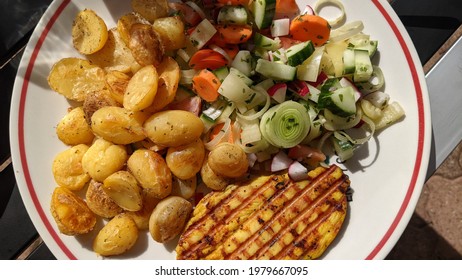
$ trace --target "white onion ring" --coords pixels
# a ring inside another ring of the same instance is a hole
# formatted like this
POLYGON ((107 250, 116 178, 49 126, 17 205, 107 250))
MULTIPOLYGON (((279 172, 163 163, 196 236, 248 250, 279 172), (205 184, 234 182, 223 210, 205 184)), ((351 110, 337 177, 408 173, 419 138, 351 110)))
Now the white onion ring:
POLYGON ((262 116, 269 108, 271 103, 271 99, 268 93, 265 94, 266 100, 266 102, 264 107, 259 111, 252 115, 246 116, 248 115, 243 115, 239 113, 237 113, 237 115, 238 117, 249 121, 254 120, 262 116))
POLYGON ((223 141, 223 139, 227 139, 231 130, 231 119, 228 118, 224 124, 223 128, 221 130, 212 140, 205 143, 204 142, 204 147, 208 150, 210 151, 214 149, 217 145, 223 141))
POLYGON ((328 23, 332 26, 334 26, 338 24, 344 20, 346 15, 344 7, 342 2, 338 0, 318 0, 315 4, 313 9, 315 13, 319 15, 320 12, 323 6, 330 5, 328 4, 335 6, 340 9, 341 13, 339 16, 333 19, 327 19, 328 23))
POLYGON ((330 41, 333 42, 341 41, 349 38, 357 34, 358 34, 363 30, 364 26, 362 21, 355 21, 348 23, 336 29, 331 31, 330 36, 330 41))
POLYGON ((191 1, 187 1, 186 4, 196 11, 200 16, 203 19, 207 18, 206 17, 206 15, 202 9, 195 3, 191 1))
POLYGON ((212 45, 209 45, 209 48, 219 53, 227 59, 229 64, 231 64, 233 60, 232 59, 226 52, 225 50, 224 50, 220 47, 214 44, 210 44, 212 45))
POLYGON ((190 70, 181 70, 180 75, 180 84, 190 84, 192 83, 192 79, 197 72, 197 71, 193 69, 188 69, 190 70))

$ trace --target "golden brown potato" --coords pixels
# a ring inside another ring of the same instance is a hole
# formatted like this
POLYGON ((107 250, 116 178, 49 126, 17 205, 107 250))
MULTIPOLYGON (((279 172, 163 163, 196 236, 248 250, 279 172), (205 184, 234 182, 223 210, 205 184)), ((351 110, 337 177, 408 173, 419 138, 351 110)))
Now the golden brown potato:
POLYGON ((161 200, 155 197, 153 192, 152 192, 147 189, 142 189, 143 201, 143 205, 141 210, 132 212, 130 211, 125 212, 126 214, 127 215, 131 217, 135 222, 139 230, 148 230, 149 228, 149 219, 152 213, 152 212, 156 206, 160 201, 161 200))
POLYGON ((152 65, 147 65, 142 68, 133 75, 129 82, 127 86, 124 94, 123 105, 127 110, 134 111, 140 111, 150 106, 155 98, 158 88, 158 83, 159 77, 156 68, 152 65))
POLYGON ((161 42, 165 50, 175 50, 185 47, 185 38, 184 24, 180 16, 174 16, 172 17, 167 17, 159 18, 154 21, 153 26, 154 30, 159 34, 161 42))
POLYGON ((162 243, 170 241, 182 232, 191 213, 193 208, 191 203, 183 198, 175 196, 170 196, 159 202, 152 213, 149 222, 149 230, 152 237, 155 241, 162 243))
POLYGON ((166 158, 166 162, 172 173, 177 177, 184 180, 190 178, 194 176, 200 171, 205 155, 205 150, 204 145, 201 139, 197 139, 191 143, 184 145, 176 147, 169 147, 167 153, 166 158))
POLYGON ((178 178, 174 176, 173 179, 172 190, 171 195, 174 196, 179 196, 187 200, 193 197, 195 193, 197 185, 197 176, 194 176, 188 179, 183 180, 178 178))
POLYGON ((212 170, 216 173, 225 177, 233 178, 237 178, 243 176, 247 172, 249 165, 247 156, 243 149, 237 145, 226 142, 220 144, 214 149, 209 153, 208 160, 208 164, 212 170))
POLYGON ((122 208, 116 204, 114 200, 106 194, 102 187, 103 184, 94 180, 91 180, 88 186, 85 197, 88 206, 92 212, 101 217, 106 218, 111 218, 124 211, 122 208))
POLYGON ((86 60, 78 58, 64 58, 53 65, 53 66, 48 77, 48 83, 51 89, 71 100, 80 102, 84 100, 88 93, 101 90, 105 88, 105 74, 103 69, 93 64, 86 60))
POLYGON ((84 144, 79 144, 57 154, 54 159, 52 166, 52 172, 55 180, 59 186, 67 188, 71 190, 76 191, 81 190, 90 179, 90 176, 86 173, 82 167, 82 160, 89 147, 84 144))
POLYGON ((164 49, 160 41, 159 36, 150 24, 138 24, 133 24, 130 30, 130 37, 128 46, 131 51, 133 56, 138 63, 143 66, 149 65, 153 65, 157 67, 161 62, 163 58, 164 53, 164 49))
POLYGON ((128 156, 125 147, 121 145, 116 145, 112 143, 101 138, 95 140, 83 157, 82 160, 82 165, 83 169, 90 175, 90 177, 99 182, 103 182, 108 176, 122 169, 127 160, 128 156))
POLYGON ((202 180, 207 187, 213 190, 217 190, 218 191, 222 190, 227 187, 230 183, 230 179, 217 174, 212 170, 208 164, 207 160, 204 160, 204 162, 200 172, 202 180))
POLYGON ((157 68, 159 75, 158 86, 156 95, 151 105, 145 110, 152 113, 157 112, 164 108, 174 100, 176 95, 180 78, 180 69, 178 64, 173 58, 169 57, 165 57, 162 62, 157 68))
POLYGON ((73 23, 72 30, 72 36, 73 44, 76 50, 83 54, 90 54, 94 53, 102 48, 105 44, 107 40, 108 36, 107 26, 102 18, 97 15, 94 11, 89 9, 86 9, 79 12, 75 18, 73 23))
POLYGON ((131 6, 134 11, 142 16, 146 19, 151 22, 158 18, 167 16, 169 11, 168 0, 131 0, 131 6))
POLYGON ((128 75, 122 72, 114 70, 115 71, 111 71, 107 72, 105 79, 110 93, 110 96, 120 104, 123 104, 124 93, 129 82, 131 77, 128 75))
POLYGON ((103 190, 122 208, 129 211, 139 211, 142 207, 142 197, 141 190, 135 178, 131 173, 127 171, 121 170, 110 175, 104 180, 103 185, 103 190))
POLYGON ((161 199, 167 196, 171 193, 172 185, 172 177, 171 172, 162 156, 153 151, 145 149, 138 149, 130 156, 127 162, 127 167, 140 184, 142 188, 147 189, 155 197, 161 199))
POLYGON ((96 135, 116 144, 128 144, 143 140, 146 137, 143 128, 143 123, 146 118, 146 114, 139 112, 132 112, 124 108, 109 106, 101 108, 94 113, 91 118, 91 126, 93 131, 96 135))
POLYGON ((126 14, 119 18, 117 24, 117 29, 119 33, 121 38, 128 47, 130 36, 130 30, 132 26, 133 25, 137 23, 148 24, 149 24, 149 21, 148 21, 139 14, 134 12, 133 12, 126 14))
POLYGON ((58 124, 56 130, 57 135, 60 140, 64 143, 68 145, 89 144, 93 141, 94 135, 89 124, 86 120, 84 111, 81 106, 74 108, 65 115, 58 124))
POLYGON ((135 244, 138 239, 139 233, 138 229, 135 223, 132 218, 123 213, 119 214, 110 220, 100 231, 97 235, 93 242, 93 250, 98 254, 102 256, 110 256, 119 255, 124 253, 131 249, 135 244))
POLYGON ((101 108, 108 106, 113 106, 120 107, 119 103, 113 98, 109 90, 105 89, 101 90, 88 93, 83 103, 83 109, 86 122, 90 125, 91 130, 91 118, 94 113, 101 108))
POLYGON ((180 110, 168 110, 160 112, 154 114, 145 121, 144 128, 147 136, 156 144, 169 147, 175 147, 191 143, 200 137, 204 128, 203 122, 195 115, 189 112, 180 110))
POLYGON ((68 235, 78 235, 90 232, 94 227, 96 223, 96 215, 89 209, 84 200, 68 189, 63 187, 56 187, 53 192, 51 202, 51 213, 61 233, 68 235))
POLYGON ((110 71, 115 70, 126 73, 131 72, 135 72, 141 67, 135 59, 131 51, 125 43, 121 38, 116 28, 114 28, 108 31, 108 38, 106 43, 102 49, 95 53, 86 56, 93 64, 97 65, 102 68, 106 71, 110 71))

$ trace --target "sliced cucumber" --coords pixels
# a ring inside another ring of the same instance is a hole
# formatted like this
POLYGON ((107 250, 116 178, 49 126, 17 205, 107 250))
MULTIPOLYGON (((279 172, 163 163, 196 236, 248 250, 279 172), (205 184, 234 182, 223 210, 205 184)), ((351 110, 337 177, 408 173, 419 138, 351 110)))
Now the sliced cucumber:
POLYGON ((378 48, 378 41, 376 40, 371 40, 366 44, 362 45, 358 45, 353 49, 363 50, 367 50, 369 54, 369 58, 370 56, 372 58, 376 52, 378 48))
POLYGON ((373 72, 373 68, 370 57, 369 56, 369 52, 366 50, 362 50, 356 49, 354 50, 355 54, 355 70, 353 74, 353 78, 354 82, 364 82, 369 80, 370 79, 373 72))
POLYGON ((224 82, 223 81, 229 73, 229 71, 228 67, 224 66, 212 71, 217 77, 220 81, 220 82, 224 82))
POLYGON ((355 53, 354 49, 348 48, 344 50, 343 56, 343 60, 344 66, 343 75, 352 74, 355 72, 355 53))
POLYGON ((332 113, 342 117, 348 117, 356 114, 356 108, 354 88, 350 87, 345 87, 343 88, 339 88, 333 91, 322 91, 319 96, 318 103, 318 108, 323 109, 329 109, 332 113))
POLYGON ((315 48, 312 42, 311 41, 307 41, 295 45, 287 49, 286 53, 287 57, 287 61, 288 65, 292 66, 296 66, 302 64, 306 59, 312 55, 315 50, 315 48))
POLYGON ((220 10, 218 15, 217 20, 219 24, 235 24, 242 25, 247 24, 248 18, 247 10, 242 6, 224 5, 220 10))
POLYGON ((247 76, 251 76, 252 74, 253 69, 252 64, 252 54, 247 50, 240 50, 236 55, 231 65, 231 67, 233 67, 237 69, 245 75, 247 76))
POLYGON ((276 80, 287 81, 291 81, 295 79, 296 75, 296 67, 294 67, 276 62, 272 62, 262 59, 258 59, 255 71, 266 77, 276 80))
POLYGON ((214 122, 218 119, 224 110, 227 106, 227 101, 226 101, 222 99, 218 99, 218 100, 214 102, 206 109, 201 113, 206 116, 206 117, 214 122))
POLYGON ((276 40, 270 38, 259 33, 255 33, 254 36, 254 42, 255 46, 256 46, 263 49, 268 50, 274 51, 280 48, 280 43, 276 40))
POLYGON ((255 0, 257 1, 253 1, 250 7, 250 10, 253 15, 255 23, 260 30, 263 29, 270 27, 273 19, 274 17, 276 5, 276 0, 255 0))

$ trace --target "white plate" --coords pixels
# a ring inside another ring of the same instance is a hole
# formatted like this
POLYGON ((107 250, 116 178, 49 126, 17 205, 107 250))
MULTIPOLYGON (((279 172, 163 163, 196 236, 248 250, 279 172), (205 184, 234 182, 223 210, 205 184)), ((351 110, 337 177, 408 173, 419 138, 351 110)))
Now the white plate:
MULTIPOLYGON (((386 129, 367 145, 362 148, 348 166, 354 192, 349 213, 342 231, 323 259, 384 259, 404 230, 412 214, 424 183, 429 157, 431 137, 431 122, 427 91, 421 64, 407 32, 388 3, 383 0, 344 0, 348 21, 362 20, 365 27, 364 31, 379 42, 379 53, 375 58, 383 70, 386 80, 386 91, 405 108, 406 116, 404 120, 386 129)), ((64 57, 78 56, 71 43, 70 32, 74 16, 80 9, 93 8, 106 22, 109 27, 115 26, 116 20, 130 9, 128 0, 110 1, 80 0, 76 1, 60 0, 52 3, 41 20, 32 36, 23 56, 15 83, 11 110, 10 131, 13 163, 19 189, 29 214, 43 240, 58 259, 94 259, 98 257, 91 250, 92 235, 74 238, 60 234, 49 211, 51 194, 56 185, 51 172, 51 164, 55 154, 67 148, 57 139, 55 127, 70 105, 63 97, 50 90, 47 83, 47 76, 53 63, 64 57)), ((146 259, 175 259, 174 244, 158 245, 146 235, 141 236, 134 250, 119 258, 146 259)), ((307 1, 297 1, 302 7, 307 1)))

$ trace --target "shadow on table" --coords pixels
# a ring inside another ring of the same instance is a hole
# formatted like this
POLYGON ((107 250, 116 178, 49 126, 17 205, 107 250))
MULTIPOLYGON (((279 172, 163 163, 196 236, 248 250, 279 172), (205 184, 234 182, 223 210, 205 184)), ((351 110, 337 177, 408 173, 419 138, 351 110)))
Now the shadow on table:
POLYGON ((395 246, 386 258, 388 260, 462 260, 462 255, 456 250, 442 237, 424 220, 418 215, 414 213, 405 231, 395 246))

